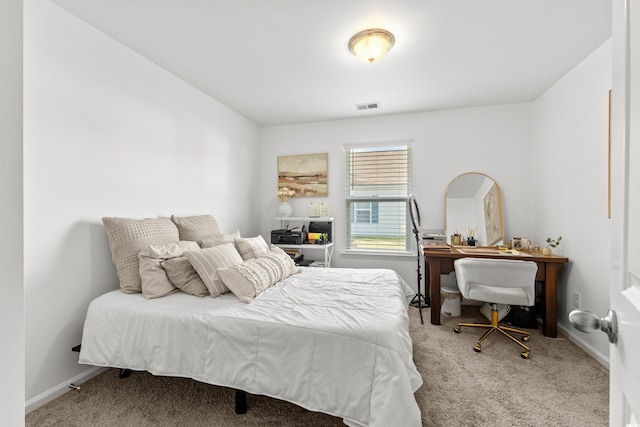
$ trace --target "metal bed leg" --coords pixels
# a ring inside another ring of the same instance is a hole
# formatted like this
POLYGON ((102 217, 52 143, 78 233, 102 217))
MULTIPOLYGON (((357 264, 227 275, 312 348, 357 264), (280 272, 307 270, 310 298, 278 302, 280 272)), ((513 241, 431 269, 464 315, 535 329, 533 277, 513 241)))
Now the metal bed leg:
POLYGON ((245 391, 236 389, 235 392, 235 413, 238 414, 244 414, 247 412, 246 393, 245 391))

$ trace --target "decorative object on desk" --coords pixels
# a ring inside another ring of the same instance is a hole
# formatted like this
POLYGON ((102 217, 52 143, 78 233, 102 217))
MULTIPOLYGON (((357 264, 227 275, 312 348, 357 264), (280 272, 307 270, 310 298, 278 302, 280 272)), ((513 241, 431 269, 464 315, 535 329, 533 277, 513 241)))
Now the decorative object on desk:
POLYGON ((466 241, 469 247, 470 246, 475 246, 477 242, 475 238, 475 234, 477 229, 477 227, 473 226, 474 227, 469 227, 465 229, 465 233, 467 237, 466 241))
POLYGON ((451 236, 451 245, 457 246, 461 245, 461 237, 460 233, 456 230, 451 236))
POLYGON ((327 203, 321 202, 320 205, 320 215, 323 217, 328 217, 330 216, 329 207, 327 203))
POLYGON ((320 217, 320 208, 318 204, 314 202, 310 202, 309 207, 309 217, 320 217))
POLYGON ((308 196, 321 197, 328 196, 328 153, 286 156, 278 156, 278 186, 291 189, 295 192, 294 197, 308 196))
POLYGON ((562 238, 560 235, 557 239, 552 239, 549 237, 546 239, 547 245, 542 251, 543 255, 548 256, 552 254, 552 249, 550 248, 557 248, 560 244, 560 240, 561 242, 562 238))

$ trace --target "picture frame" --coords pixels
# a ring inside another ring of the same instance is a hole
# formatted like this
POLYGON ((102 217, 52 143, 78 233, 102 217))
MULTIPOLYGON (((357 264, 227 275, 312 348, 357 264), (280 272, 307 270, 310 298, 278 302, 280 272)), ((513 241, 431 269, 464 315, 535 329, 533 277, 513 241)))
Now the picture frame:
POLYGON ((317 153, 315 154, 310 154, 283 156, 278 156, 278 189, 285 187, 294 191, 293 197, 324 197, 328 196, 328 153, 317 153))

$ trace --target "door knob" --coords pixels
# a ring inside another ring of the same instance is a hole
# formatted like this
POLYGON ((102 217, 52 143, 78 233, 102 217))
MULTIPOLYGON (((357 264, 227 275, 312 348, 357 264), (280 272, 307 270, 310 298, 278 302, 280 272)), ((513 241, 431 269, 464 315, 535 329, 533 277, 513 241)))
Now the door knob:
POLYGON ((569 322, 578 330, 589 333, 597 330, 601 330, 606 333, 607 333, 610 343, 615 344, 617 341, 617 319, 615 311, 611 310, 608 311, 606 316, 602 318, 586 310, 573 310, 569 315, 569 322))

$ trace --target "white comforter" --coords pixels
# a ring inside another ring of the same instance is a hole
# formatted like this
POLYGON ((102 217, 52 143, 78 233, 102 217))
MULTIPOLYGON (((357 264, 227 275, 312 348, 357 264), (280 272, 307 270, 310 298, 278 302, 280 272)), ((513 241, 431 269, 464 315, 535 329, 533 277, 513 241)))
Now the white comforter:
POLYGON ((235 388, 292 402, 308 409, 342 417, 347 424, 373 426, 421 426, 420 412, 413 394, 423 383, 413 361, 407 306, 414 293, 394 271, 379 269, 341 269, 305 268, 260 295, 250 304, 241 303, 230 293, 217 298, 199 298, 179 292, 159 299, 145 300, 141 294, 125 294, 118 290, 99 297, 90 304, 83 331, 80 364, 145 370, 157 375, 188 377, 211 384, 235 388))

